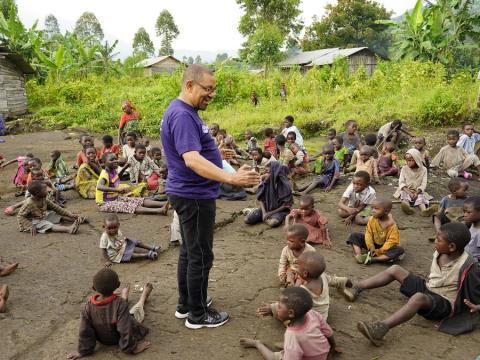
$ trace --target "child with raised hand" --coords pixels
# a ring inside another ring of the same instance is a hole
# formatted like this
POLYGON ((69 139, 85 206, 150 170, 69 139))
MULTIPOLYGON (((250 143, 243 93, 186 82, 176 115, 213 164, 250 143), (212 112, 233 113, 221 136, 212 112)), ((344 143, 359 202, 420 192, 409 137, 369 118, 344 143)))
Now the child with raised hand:
POLYGON ((122 147, 122 156, 126 162, 127 160, 135 154, 135 149, 137 138, 137 134, 134 132, 128 132, 125 136, 126 143, 122 147))
POLYGON ((478 261, 480 261, 480 196, 476 196, 468 198, 465 202, 463 207, 464 211, 464 220, 469 228, 471 236, 471 239, 465 249, 468 253, 478 261))
POLYGON ((120 148, 118 144, 114 144, 113 141, 113 137, 110 135, 103 135, 102 140, 103 146, 97 148, 97 153, 99 158, 100 158, 106 153, 110 152, 115 154, 118 156, 120 152, 120 148))
POLYGON ((144 317, 144 306, 153 288, 149 282, 145 284, 139 301, 129 311, 128 304, 128 287, 123 289, 120 297, 115 294, 115 290, 121 286, 117 273, 107 267, 97 272, 93 279, 93 288, 97 293, 89 298, 82 310, 80 323, 78 347, 77 351, 68 354, 67 359, 74 360, 94 353, 97 341, 105 345, 118 345, 124 353, 137 354, 147 350, 152 344, 148 341, 143 340, 150 330, 141 324, 144 317))
POLYGON ((260 208, 253 209, 249 214, 245 216, 244 221, 247 225, 253 225, 262 222, 273 228, 282 225, 286 217, 289 213, 293 202, 292 190, 288 178, 288 168, 276 161, 272 161, 265 166, 265 172, 261 176, 261 182, 257 190, 257 198, 260 208))
POLYGON ((303 224, 308 230, 309 234, 307 239, 307 243, 320 244, 331 248, 332 244, 328 229, 327 230, 328 219, 319 211, 314 208, 314 198, 310 195, 304 195, 300 198, 299 209, 293 209, 287 217, 285 225, 287 229, 290 225, 297 224, 303 224))
POLYGON ((94 146, 94 140, 92 136, 88 134, 82 134, 81 136, 80 134, 79 142, 82 147, 81 151, 77 153, 76 160, 76 165, 75 163, 76 168, 80 167, 81 164, 88 161, 85 151, 88 147, 94 146))
POLYGON ((352 246, 354 253, 355 260, 360 264, 367 264, 385 262, 392 262, 400 259, 404 255, 404 250, 400 245, 400 234, 397 226, 391 214, 392 204, 391 200, 376 198, 371 205, 371 211, 372 215, 369 219, 366 228, 365 233, 352 233, 347 240, 347 244, 352 246))
POLYGON ((85 148, 85 153, 87 158, 87 162, 82 163, 77 171, 75 182, 75 186, 80 196, 85 199, 95 199, 96 187, 102 168, 97 158, 96 149, 92 146, 85 148))
POLYGON ((475 130, 474 125, 472 124, 466 123, 468 124, 464 124, 463 129, 464 134, 461 135, 457 144, 460 147, 464 149, 467 154, 475 154, 475 147, 476 143, 480 141, 480 134, 479 132, 475 130))
POLYGON ((20 156, 16 158, 9 161, 5 162, 0 165, 0 170, 4 168, 13 163, 17 163, 17 170, 13 178, 13 182, 16 188, 15 196, 22 196, 26 189, 27 183, 26 183, 29 171, 28 160, 34 157, 34 154, 29 153, 24 156, 20 156))
POLYGON ((470 167, 474 167, 480 172, 480 160, 475 154, 469 154, 461 147, 457 145, 459 138, 459 132, 456 130, 449 130, 447 133, 447 141, 448 145, 442 147, 432 161, 431 166, 445 171, 449 177, 463 177, 469 180, 473 175, 467 171, 470 167))
POLYGON ((266 128, 264 131, 265 139, 263 144, 263 148, 265 156, 265 157, 270 158, 272 155, 275 159, 277 156, 277 147, 273 130, 272 128, 266 128))
POLYGON ((329 192, 333 187, 336 183, 340 177, 340 165, 338 160, 334 158, 334 153, 333 146, 329 144, 323 146, 322 151, 322 158, 315 160, 314 170, 315 174, 318 174, 312 182, 308 185, 297 189, 300 195, 308 194, 312 191, 317 188, 322 188, 325 192, 329 192))
POLYGON ((427 169, 428 170, 430 166, 430 156, 429 152, 426 148, 426 141, 424 137, 416 137, 412 139, 412 143, 415 149, 419 151, 424 165, 427 169))
POLYGON ((387 142, 384 146, 383 153, 377 161, 378 167, 378 173, 380 177, 393 176, 398 175, 398 171, 397 160, 398 158, 395 152, 395 144, 391 142, 387 142))
POLYGON ((348 300, 355 301, 361 293, 368 289, 380 288, 396 281, 401 284, 400 292, 409 298, 406 304, 384 320, 375 322, 360 321, 357 325, 360 332, 376 346, 380 346, 384 337, 390 329, 406 322, 418 314, 428 320, 441 321, 438 330, 453 335, 458 335, 472 330, 478 322, 478 313, 474 304, 480 304, 480 264, 464 250, 470 240, 470 232, 464 224, 450 223, 442 226, 436 236, 435 250, 428 280, 413 274, 398 265, 394 265, 383 271, 371 277, 353 284, 352 288, 344 290, 348 300))
POLYGON ((135 259, 145 259, 156 260, 158 257, 158 253, 161 249, 160 246, 154 245, 150 246, 144 244, 140 241, 125 237, 119 229, 120 223, 118 216, 115 214, 109 214, 105 216, 103 225, 104 231, 101 236, 100 241, 100 247, 102 250, 102 254, 105 261, 105 266, 109 266, 113 263, 129 262, 135 259))
POLYGON ((467 182, 462 179, 454 178, 448 182, 448 188, 451 194, 442 198, 439 205, 439 212, 433 216, 433 220, 435 231, 438 232, 443 224, 451 222, 463 222, 464 211, 463 210, 464 203, 467 197, 467 193, 469 186, 467 182))
POLYGON ((95 198, 98 210, 105 212, 147 214, 154 214, 167 215, 168 208, 162 202, 146 199, 139 197, 127 197, 122 195, 132 192, 132 187, 123 187, 120 183, 120 177, 121 173, 117 173, 116 169, 118 163, 116 155, 112 153, 105 153, 102 159, 105 167, 100 174, 96 189, 96 194, 95 198))
POLYGON ((159 186, 158 182, 160 178, 160 169, 153 160, 146 156, 147 151, 145 146, 142 144, 137 144, 135 147, 135 151, 134 155, 128 158, 127 163, 123 166, 122 171, 128 169, 130 177, 130 183, 135 185, 144 182, 148 185, 148 190, 157 190, 159 186))
POLYGON ((439 209, 436 207, 429 207, 429 201, 433 198, 426 192, 427 180, 427 170, 422 161, 421 155, 419 151, 415 149, 411 149, 406 152, 405 157, 406 165, 402 167, 399 180, 399 185, 394 195, 394 197, 402 201, 401 208, 404 213, 408 215, 414 214, 414 209, 412 208, 419 207, 421 216, 430 216, 439 209))
POLYGON ((240 344, 246 348, 256 348, 264 359, 270 360, 279 359, 304 359, 327 360, 329 353, 338 353, 342 351, 337 348, 332 330, 320 313, 312 310, 313 301, 310 295, 305 289, 298 287, 285 289, 279 297, 277 313, 277 318, 281 321, 288 324, 284 337, 284 349, 280 352, 273 352, 258 340, 244 338, 240 339, 240 344))
POLYGON ((353 222, 359 225, 366 225, 368 221, 368 217, 370 216, 371 204, 375 198, 376 194, 375 190, 370 185, 370 175, 364 171, 357 171, 354 175, 351 183, 345 191, 338 205, 339 207, 338 212, 339 216, 343 218, 343 222, 345 225, 349 225, 353 222))
POLYGON ((68 211, 51 201, 47 199, 48 190, 46 183, 39 181, 33 181, 28 187, 28 191, 31 196, 25 200, 17 216, 20 231, 25 232, 30 232, 33 236, 39 233, 45 233, 49 231, 56 232, 60 232, 74 234, 76 233, 80 224, 86 221, 86 218, 68 211), (71 226, 58 225, 63 221, 74 222, 71 226))
POLYGON ((303 224, 294 224, 286 228, 286 233, 287 245, 283 248, 279 262, 278 275, 281 285, 285 287, 290 287, 295 285, 295 281, 298 268, 298 257, 305 252, 315 252, 315 248, 306 243, 309 235, 308 230, 303 224))
POLYGON ((349 149, 343 145, 343 140, 341 136, 335 136, 332 141, 331 144, 334 148, 334 158, 338 161, 341 168, 345 171, 346 169, 346 160, 348 160, 349 149))

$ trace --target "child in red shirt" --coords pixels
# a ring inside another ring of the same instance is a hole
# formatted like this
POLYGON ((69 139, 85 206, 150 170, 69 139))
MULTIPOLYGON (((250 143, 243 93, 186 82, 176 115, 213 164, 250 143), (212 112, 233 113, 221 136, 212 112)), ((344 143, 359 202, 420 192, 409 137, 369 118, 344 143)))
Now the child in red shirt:
POLYGON ((120 152, 120 148, 118 144, 113 144, 113 137, 109 135, 106 135, 102 137, 103 146, 96 149, 97 151, 97 158, 101 159, 104 153, 113 153, 117 155, 118 156, 120 152))
POLYGON ((277 150, 274 133, 272 128, 266 128, 264 132, 266 138, 263 145, 264 149, 264 154, 267 159, 269 159, 271 155, 272 156, 277 159, 277 150))

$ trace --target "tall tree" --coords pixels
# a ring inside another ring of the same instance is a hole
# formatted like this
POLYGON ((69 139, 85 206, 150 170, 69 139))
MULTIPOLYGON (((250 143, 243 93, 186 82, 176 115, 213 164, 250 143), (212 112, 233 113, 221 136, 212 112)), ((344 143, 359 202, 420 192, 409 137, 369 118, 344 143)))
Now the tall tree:
POLYGON ((200 55, 197 55, 195 59, 195 64, 202 64, 202 60, 200 55))
POLYGON ((50 14, 45 18, 44 25, 44 35, 45 35, 47 39, 51 39, 55 36, 60 34, 60 30, 57 18, 52 14, 50 14))
POLYGON ((12 14, 17 17, 18 12, 18 8, 15 0, 0 0, 0 11, 3 15, 6 20, 10 15, 10 11, 12 8, 12 14))
POLYGON ((188 59, 188 63, 189 65, 194 64, 194 58, 191 56, 189 56, 188 59))
POLYGON ((132 47, 133 47, 133 55, 140 55, 145 58, 152 57, 155 55, 155 50, 153 42, 152 42, 148 33, 145 29, 146 28, 140 27, 134 36, 132 47))
POLYGON ((228 54, 226 53, 220 53, 216 55, 215 63, 216 62, 222 62, 228 59, 228 54))
POLYGON ((99 45, 104 38, 104 34, 100 23, 96 17, 92 12, 84 12, 77 21, 75 27, 74 32, 79 39, 86 39, 86 44, 89 46, 99 45))
POLYGON ((303 50, 314 50, 323 48, 340 47, 359 47, 366 46, 383 55, 387 55, 391 40, 391 35, 387 25, 378 23, 381 20, 387 20, 393 14, 375 0, 338 0, 336 4, 327 4, 325 7, 326 11, 326 15, 319 20, 315 18, 311 26, 307 28, 301 43, 303 50))
POLYGON ((159 51, 159 55, 173 55, 172 41, 179 35, 179 31, 170 12, 167 10, 163 10, 158 17, 156 23, 156 32, 157 36, 161 38, 161 45, 159 51))

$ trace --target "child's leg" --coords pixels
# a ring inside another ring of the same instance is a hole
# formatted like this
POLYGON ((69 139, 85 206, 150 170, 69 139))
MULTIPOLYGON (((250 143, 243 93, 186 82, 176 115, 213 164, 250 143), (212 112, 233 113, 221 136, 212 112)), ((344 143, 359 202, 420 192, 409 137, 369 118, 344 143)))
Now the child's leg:
POLYGON ((149 245, 145 244, 140 241, 137 241, 136 247, 140 248, 141 249, 149 250, 158 252, 160 248, 160 246, 154 245, 149 245))
POLYGON ((371 277, 361 281, 355 284, 355 287, 361 290, 372 289, 381 287, 385 286, 394 281, 397 281, 402 284, 405 279, 410 273, 399 265, 393 265, 385 270, 371 277))
POLYGON ((352 214, 350 214, 344 210, 342 209, 338 209, 337 211, 338 215, 342 218, 346 218, 350 216, 352 214))
POLYGON ((0 287, 0 313, 4 313, 6 310, 6 305, 9 295, 9 289, 7 285, 3 285, 1 286, 0 287))
POLYGON ((153 289, 153 287, 151 283, 145 283, 143 291, 139 300, 129 311, 130 314, 134 316, 137 321, 142 322, 144 319, 145 314, 144 310, 145 304, 149 297, 151 292, 153 289))
POLYGON ((153 200, 148 199, 144 199, 142 206, 148 208, 161 208, 165 206, 165 203, 153 200))
POLYGON ((300 189, 299 190, 299 191, 302 195, 310 193, 312 191, 318 187, 324 184, 323 176, 321 175, 319 176, 318 176, 307 186, 300 189))
POLYGON ((51 231, 54 232, 67 233, 74 234, 78 231, 79 223, 78 221, 74 221, 72 225, 70 226, 56 225, 56 224, 52 226, 51 231))
POLYGON ((19 264, 20 263, 12 263, 14 264, 10 264, 2 268, 1 266, 0 269, 0 276, 6 276, 10 274, 16 270, 18 268, 19 264))
MULTIPOLYGON (((162 207, 155 206, 153 207, 138 206, 135 210, 135 213, 138 214, 153 214, 166 215, 162 204, 162 207)), ((155 203, 159 203, 160 205, 160 201, 155 203)), ((151 201, 153 200, 149 200, 147 201, 151 201)))
POLYGON ((258 340, 244 338, 240 338, 240 343, 243 347, 248 348, 256 348, 260 353, 265 360, 276 360, 277 358, 274 352, 267 348, 263 343, 258 340))

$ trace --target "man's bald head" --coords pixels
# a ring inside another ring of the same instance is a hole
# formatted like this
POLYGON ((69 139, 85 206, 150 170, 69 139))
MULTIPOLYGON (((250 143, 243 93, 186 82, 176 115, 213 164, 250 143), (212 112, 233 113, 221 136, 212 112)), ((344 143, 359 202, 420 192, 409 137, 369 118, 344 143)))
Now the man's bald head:
POLYGON ((182 86, 185 86, 188 81, 191 81, 198 84, 201 83, 205 75, 213 76, 213 72, 210 69, 203 65, 197 64, 192 64, 187 67, 184 72, 182 82, 182 86))

